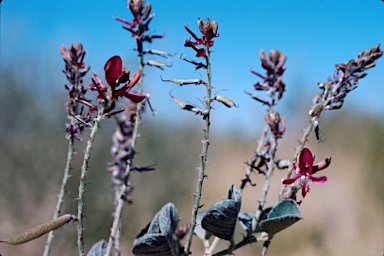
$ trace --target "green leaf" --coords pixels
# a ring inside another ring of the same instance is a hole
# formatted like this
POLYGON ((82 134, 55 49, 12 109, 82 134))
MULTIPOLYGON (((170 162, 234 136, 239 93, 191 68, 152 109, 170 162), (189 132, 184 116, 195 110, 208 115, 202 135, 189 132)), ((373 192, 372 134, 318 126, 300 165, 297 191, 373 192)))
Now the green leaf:
POLYGON ((157 213, 151 223, 146 226, 139 234, 136 238, 131 252, 135 255, 174 255, 175 241, 174 243, 173 236, 175 230, 176 230, 178 222, 178 215, 177 211, 175 207, 172 203, 168 203, 157 213))
POLYGON ((301 219, 301 215, 297 205, 294 200, 289 199, 283 201, 278 204, 270 211, 266 220, 260 222, 261 229, 271 235, 273 235, 287 228, 295 223, 301 219))
POLYGON ((240 211, 241 205, 241 194, 233 184, 229 191, 227 199, 220 201, 212 206, 207 212, 202 221, 202 227, 206 230, 210 232, 214 235, 222 239, 226 240, 230 240, 233 235, 236 223, 237 218, 240 211))

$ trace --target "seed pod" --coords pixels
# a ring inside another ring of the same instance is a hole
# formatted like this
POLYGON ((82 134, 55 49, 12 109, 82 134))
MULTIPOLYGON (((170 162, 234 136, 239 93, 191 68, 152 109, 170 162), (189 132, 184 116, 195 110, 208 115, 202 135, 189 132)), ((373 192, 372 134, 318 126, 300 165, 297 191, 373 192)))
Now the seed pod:
POLYGON ((170 67, 173 65, 168 65, 162 62, 154 60, 148 60, 146 63, 146 65, 158 67, 158 68, 163 69, 165 67, 170 67))
POLYGON ((315 105, 310 109, 309 114, 312 118, 313 117, 320 115, 320 114, 324 108, 324 105, 321 103, 315 105))
POLYGON ((162 51, 154 49, 148 49, 144 51, 144 54, 151 54, 160 56, 164 57, 169 56, 173 56, 173 55, 167 52, 162 51))
POLYGON ((163 79, 162 78, 160 79, 164 82, 171 82, 177 84, 181 85, 180 86, 189 84, 193 84, 197 85, 205 83, 200 79, 167 79, 169 80, 163 79))
POLYGON ((227 107, 229 108, 233 107, 237 107, 237 106, 234 101, 226 97, 218 95, 217 94, 214 98, 214 100, 215 100, 222 103, 223 104, 227 107))
POLYGON ((183 109, 189 111, 193 111, 191 110, 195 108, 195 107, 180 99, 175 97, 174 96, 170 94, 170 96, 174 99, 175 103, 183 109))
POLYGON ((72 220, 74 221, 78 221, 78 219, 75 215, 67 214, 55 219, 48 222, 31 229, 25 232, 7 239, 1 240, 0 241, 1 242, 14 245, 17 245, 25 243, 40 237, 45 234, 53 230, 55 230, 61 227, 72 220))

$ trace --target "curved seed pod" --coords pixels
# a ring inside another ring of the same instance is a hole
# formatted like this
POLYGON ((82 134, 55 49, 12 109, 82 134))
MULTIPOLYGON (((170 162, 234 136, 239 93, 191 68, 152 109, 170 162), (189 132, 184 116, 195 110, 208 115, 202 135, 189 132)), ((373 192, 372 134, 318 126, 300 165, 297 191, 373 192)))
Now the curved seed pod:
POLYGON ((145 64, 150 66, 154 66, 159 68, 162 69, 165 67, 172 67, 172 65, 168 65, 162 62, 154 60, 148 60, 145 64))
POLYGON ((7 239, 1 240, 0 241, 1 242, 14 245, 17 245, 25 243, 40 237, 45 234, 53 230, 55 230, 61 227, 67 223, 73 220, 74 221, 78 221, 78 219, 75 215, 67 214, 38 226, 18 235, 16 235, 7 239))
POLYGON ((232 100, 226 97, 218 95, 217 94, 214 98, 214 100, 215 100, 225 105, 225 106, 229 108, 233 107, 237 107, 236 103, 232 100))
POLYGON ((180 86, 184 85, 193 84, 197 85, 205 83, 200 79, 162 79, 162 76, 161 79, 164 82, 171 82, 177 84, 181 85, 180 86))
POLYGON ((319 103, 315 105, 310 109, 309 114, 312 118, 313 117, 320 115, 320 114, 323 110, 324 109, 324 105, 321 103, 319 103))
POLYGON ((160 56, 164 57, 169 56, 173 56, 173 55, 167 52, 162 51, 154 49, 148 49, 144 51, 144 54, 151 54, 160 56))

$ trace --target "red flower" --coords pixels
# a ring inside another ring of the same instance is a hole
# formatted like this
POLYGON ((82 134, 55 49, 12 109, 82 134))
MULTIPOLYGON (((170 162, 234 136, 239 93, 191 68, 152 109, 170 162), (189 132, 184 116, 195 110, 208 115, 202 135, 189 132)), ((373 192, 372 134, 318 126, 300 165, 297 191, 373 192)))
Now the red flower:
POLYGON ((282 184, 293 184, 296 180, 300 178, 300 186, 302 190, 302 195, 304 198, 309 190, 309 182, 312 181, 317 184, 321 184, 327 181, 327 177, 325 176, 315 177, 311 175, 315 173, 328 167, 331 161, 330 157, 326 159, 314 166, 313 164, 314 158, 312 154, 308 148, 304 148, 301 152, 298 158, 297 162, 298 166, 294 162, 293 166, 296 176, 292 178, 282 180, 282 184))
POLYGON ((105 78, 108 84, 113 88, 117 85, 117 81, 121 75, 122 73, 122 61, 120 57, 121 56, 113 56, 107 61, 104 67, 105 74, 105 78))
POLYGON ((147 96, 143 94, 139 94, 130 92, 130 91, 139 81, 141 77, 141 73, 140 70, 136 71, 136 72, 130 80, 129 77, 130 71, 122 68, 122 59, 118 56, 112 56, 106 63, 104 67, 106 80, 112 89, 112 100, 117 101, 118 97, 125 97, 136 103, 143 101, 147 96), (118 84, 128 82, 119 88, 117 88, 118 84))

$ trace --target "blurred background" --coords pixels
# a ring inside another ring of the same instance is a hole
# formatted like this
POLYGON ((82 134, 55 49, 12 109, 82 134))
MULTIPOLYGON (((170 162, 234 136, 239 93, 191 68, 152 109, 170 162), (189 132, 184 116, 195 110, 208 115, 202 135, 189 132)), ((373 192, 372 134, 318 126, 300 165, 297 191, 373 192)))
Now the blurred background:
MULTIPOLYGON (((278 158, 291 160, 296 145, 308 121, 308 113, 313 95, 319 92, 316 82, 324 82, 334 69, 334 65, 355 58, 359 52, 383 41, 384 3, 378 0, 366 1, 239 1, 165 1, 153 0, 151 9, 156 15, 150 25, 151 33, 165 35, 164 39, 155 41, 149 48, 167 51, 173 54, 185 54, 192 59, 195 53, 183 47, 183 40, 189 36, 184 28, 184 23, 197 32, 196 18, 210 18, 218 21, 220 37, 216 38, 212 56, 213 68, 213 85, 220 94, 232 98, 240 107, 236 109, 229 109, 217 104, 212 117, 212 136, 209 154, 208 178, 204 184, 202 204, 208 207, 225 197, 231 184, 239 186, 245 172, 245 162, 251 158, 263 127, 265 108, 244 94, 244 90, 251 92, 257 78, 249 73, 250 68, 262 72, 258 55, 259 49, 284 51, 288 57, 284 78, 287 90, 277 109, 287 120, 287 131, 279 146, 278 158)), ((1 3, 0 111, 0 238, 5 238, 50 220, 54 211, 66 158, 65 124, 67 120, 64 106, 67 96, 64 86, 67 82, 62 72, 64 65, 59 49, 60 45, 82 42, 87 52, 84 62, 102 77, 104 62, 113 55, 121 55, 126 68, 135 70, 137 66, 133 39, 112 16, 117 16, 130 20, 131 16, 126 1, 31 1, 5 0, 1 3)), ((323 172, 329 180, 323 185, 311 184, 311 191, 300 207, 303 220, 274 237, 268 255, 379 255, 383 254, 384 220, 383 186, 384 180, 384 59, 379 59, 376 67, 368 71, 368 76, 360 81, 360 86, 348 96, 342 109, 322 114, 321 125, 325 141, 319 145, 312 134, 308 145, 318 161, 332 155, 332 165, 323 172)), ((169 60, 173 67, 162 71, 152 67, 146 68, 145 87, 157 112, 154 117, 148 112, 144 116, 135 165, 146 165, 157 162, 156 172, 132 174, 134 204, 125 207, 123 220, 122 255, 129 255, 134 238, 164 204, 172 201, 179 211, 180 224, 189 223, 197 176, 203 124, 202 119, 180 109, 169 96, 171 89, 173 95, 201 107, 204 90, 198 86, 183 87, 161 82, 160 75, 164 78, 204 77, 204 71, 194 72, 194 67, 174 57, 169 60)), ((111 137, 115 128, 113 120, 105 120, 97 136, 89 171, 85 202, 85 241, 87 250, 100 239, 107 239, 112 221, 113 191, 106 165, 110 160, 111 137)), ((51 255, 77 255, 76 225, 69 224, 56 232, 51 255)), ((78 180, 85 142, 77 142, 75 160, 63 213, 76 214, 78 180)), ((46 241, 45 237, 19 246, 0 244, 1 256, 24 255, 41 255, 46 241)), ((243 196, 242 211, 255 211, 264 181, 263 176, 252 176, 257 187, 247 187, 243 196)), ((274 205, 284 172, 276 171, 268 200, 268 205, 274 205)), ((255 244, 234 252, 238 255, 259 255, 261 245, 255 244)), ((203 244, 194 237, 194 254, 202 255, 203 244)), ((236 239, 240 240, 242 231, 239 226, 236 239)), ((227 247, 226 242, 221 242, 219 250, 227 247)), ((84 79, 86 85, 91 82, 89 76, 84 79)))

